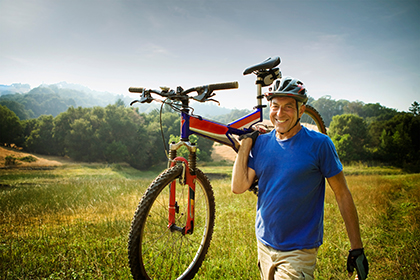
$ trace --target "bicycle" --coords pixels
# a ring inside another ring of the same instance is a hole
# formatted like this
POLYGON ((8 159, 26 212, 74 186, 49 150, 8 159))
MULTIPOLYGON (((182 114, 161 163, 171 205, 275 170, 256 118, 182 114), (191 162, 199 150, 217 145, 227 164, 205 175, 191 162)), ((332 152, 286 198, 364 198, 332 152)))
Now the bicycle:
MULTIPOLYGON (((253 73, 257 76, 257 105, 251 113, 239 119, 228 124, 219 123, 191 113, 190 99, 200 102, 217 101, 211 98, 215 96, 214 90, 238 89, 238 82, 219 83, 196 87, 185 90, 178 86, 175 90, 163 87, 159 90, 130 87, 129 92, 141 93, 141 98, 132 102, 149 103, 157 100, 153 98, 151 93, 166 98, 161 104, 168 104, 175 110, 180 112, 181 122, 181 137, 178 143, 171 143, 169 147, 168 168, 161 173, 149 186, 143 196, 134 215, 131 226, 128 245, 129 263, 133 279, 192 279, 198 271, 208 250, 212 238, 215 216, 215 201, 211 183, 207 177, 197 166, 196 158, 197 144, 189 142, 189 136, 195 134, 229 146, 238 151, 239 143, 236 137, 258 130, 261 134, 270 131, 270 127, 261 125, 263 117, 262 92, 262 88, 270 85, 273 81, 281 76, 280 68, 276 68, 281 62, 279 57, 273 57, 246 69, 242 74, 247 75, 253 73), (184 145, 189 151, 188 160, 182 157, 177 157, 177 150, 184 145), (193 92, 197 92, 196 96, 188 96, 193 92)), ((318 112, 312 106, 306 106, 307 119, 302 118, 302 122, 310 120, 315 124, 320 132, 326 133, 324 122, 318 112)), ((257 194, 256 181, 251 190, 257 194)))

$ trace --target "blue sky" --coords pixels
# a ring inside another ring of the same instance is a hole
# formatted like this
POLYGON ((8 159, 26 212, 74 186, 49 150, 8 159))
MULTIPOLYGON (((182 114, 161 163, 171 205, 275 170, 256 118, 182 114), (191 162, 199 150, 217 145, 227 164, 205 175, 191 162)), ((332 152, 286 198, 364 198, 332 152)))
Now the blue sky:
POLYGON ((175 87, 180 85, 186 88, 198 85, 238 80, 240 84, 239 90, 219 92, 216 97, 225 108, 251 108, 256 105, 254 76, 241 76, 244 69, 271 56, 280 56, 282 60, 280 67, 284 76, 293 76, 299 78, 306 84, 309 94, 316 99, 328 94, 334 99, 358 100, 367 103, 377 103, 406 112, 414 100, 420 101, 420 91, 416 86, 420 78, 420 1, 399 0, 331 1, 253 0, 118 0, 82 0, 0 0, 0 84, 27 83, 34 87, 43 83, 50 84, 63 81, 87 86, 94 90, 128 94, 128 86, 140 86, 154 88, 161 86, 175 87))

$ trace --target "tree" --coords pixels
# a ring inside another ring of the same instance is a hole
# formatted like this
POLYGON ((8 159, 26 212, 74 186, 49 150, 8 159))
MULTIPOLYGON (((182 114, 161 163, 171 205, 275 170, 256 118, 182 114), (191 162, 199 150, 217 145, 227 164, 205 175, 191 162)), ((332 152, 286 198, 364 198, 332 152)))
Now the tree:
POLYGON ((356 156, 355 148, 351 136, 348 134, 341 135, 337 134, 333 136, 332 140, 336 148, 337 152, 338 155, 342 162, 343 161, 348 162, 360 160, 361 159, 356 156))
POLYGON ((106 150, 105 151, 107 162, 115 163, 119 162, 123 162, 127 161, 127 157, 129 153, 126 145, 120 141, 116 141, 114 140, 113 142, 106 146, 106 150))
POLYGON ((355 114, 363 117, 363 109, 365 105, 362 101, 356 101, 352 102, 349 102, 344 108, 344 113, 347 114, 355 114))
POLYGON ((340 115, 334 116, 329 129, 328 133, 336 146, 338 154, 339 154, 342 161, 352 161, 365 160, 367 157, 366 149, 367 137, 367 127, 364 119, 356 115, 348 114, 340 115))
POLYGON ((53 135, 56 141, 57 146, 56 149, 57 155, 63 156, 67 154, 68 156, 68 148, 66 145, 66 139, 71 130, 71 126, 76 119, 84 118, 86 114, 88 115, 92 112, 92 108, 83 108, 81 107, 75 108, 71 106, 64 112, 55 117, 54 120, 53 135))
POLYGON ((398 114, 391 119, 382 123, 382 132, 380 138, 380 142, 376 157, 383 161, 389 162, 398 166, 402 166, 407 163, 419 164, 420 152, 420 116, 417 117, 410 113, 405 113, 403 112, 398 114))
POLYGON ((416 101, 415 101, 411 104, 411 108, 410 106, 409 111, 413 113, 415 117, 416 116, 419 116, 420 114, 420 104, 416 101))
POLYGON ((123 106, 121 107, 125 107, 125 105, 124 101, 120 98, 118 98, 118 99, 115 103, 116 106, 118 107, 123 106))
POLYGON ((4 105, 5 106, 15 113, 19 118, 20 120, 24 120, 29 119, 32 117, 33 113, 32 111, 29 111, 25 109, 25 106, 18 102, 11 100, 2 100, 1 102, 0 100, 0 105, 4 105))
POLYGON ((45 116, 47 115, 43 115, 38 118, 34 128, 25 142, 25 147, 29 150, 27 151, 43 154, 56 154, 56 147, 57 147, 55 139, 53 137, 53 129, 54 125, 53 122, 53 118, 51 115, 45 116))
POLYGON ((317 100, 312 103, 312 105, 320 114, 323 118, 324 122, 327 127, 329 127, 332 120, 334 116, 343 114, 344 113, 344 109, 348 105, 349 101, 345 100, 339 100, 337 101, 333 99, 331 99, 331 96, 323 96, 317 100))
POLYGON ((6 106, 0 105, 0 143, 9 146, 13 144, 20 146, 23 144, 23 127, 19 119, 14 112, 7 108, 6 106))
MULTIPOLYGON (((104 157, 107 162, 125 161, 132 165, 140 166, 135 161, 143 161, 144 155, 150 147, 143 142, 140 134, 145 134, 144 130, 140 128, 144 122, 143 117, 139 115, 137 111, 118 104, 113 105, 108 105, 105 109, 105 113, 102 126, 98 130, 98 137, 105 147, 104 157)), ((152 164, 149 160, 146 164, 152 164)))
POLYGON ((65 139, 65 144, 67 148, 69 156, 75 160, 86 161, 96 161, 97 159, 93 157, 92 152, 92 144, 96 143, 96 141, 93 141, 94 136, 92 126, 88 120, 81 118, 77 119, 70 125, 71 129, 65 139))
POLYGON ((363 106, 362 111, 362 112, 358 115, 362 117, 366 120, 367 124, 370 124, 375 121, 384 121, 388 120, 392 118, 397 114, 397 110, 383 106, 378 103, 372 104, 374 103, 370 103, 363 106))

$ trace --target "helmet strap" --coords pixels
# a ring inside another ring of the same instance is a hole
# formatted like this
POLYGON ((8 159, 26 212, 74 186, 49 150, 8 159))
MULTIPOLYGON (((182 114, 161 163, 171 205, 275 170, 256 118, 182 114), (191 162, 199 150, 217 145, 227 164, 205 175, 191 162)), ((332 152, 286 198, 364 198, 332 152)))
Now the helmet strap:
POLYGON ((298 118, 295 124, 286 132, 278 132, 282 135, 284 135, 284 134, 289 132, 291 130, 299 123, 300 119, 301 118, 298 118))

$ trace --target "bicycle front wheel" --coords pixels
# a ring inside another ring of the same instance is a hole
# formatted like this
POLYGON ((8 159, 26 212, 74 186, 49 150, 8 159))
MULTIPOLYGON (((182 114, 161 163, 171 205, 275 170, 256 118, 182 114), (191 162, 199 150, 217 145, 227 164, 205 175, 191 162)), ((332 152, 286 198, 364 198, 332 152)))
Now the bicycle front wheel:
POLYGON ((180 185, 177 180, 181 175, 184 166, 178 165, 164 171, 150 185, 139 204, 133 219, 129 236, 128 250, 129 254, 129 265, 134 279, 192 279, 201 265, 207 252, 212 237, 215 215, 215 208, 214 195, 209 181, 201 170, 196 170, 197 175, 195 197, 195 210, 194 229, 192 234, 183 234, 178 231, 172 231, 168 228, 169 188, 172 182, 176 181, 176 222, 178 226, 185 226, 188 208, 188 185, 180 185))

